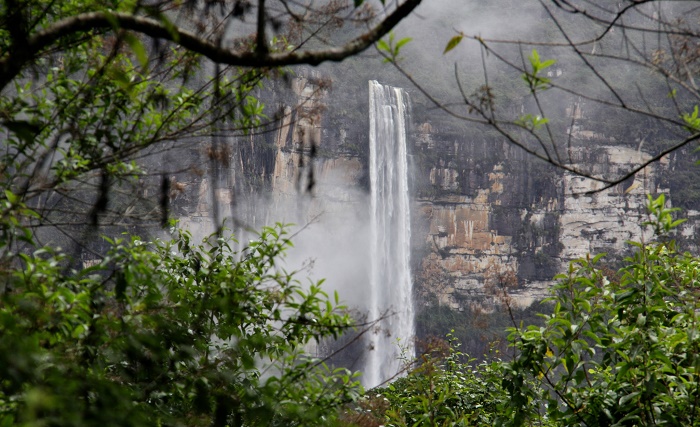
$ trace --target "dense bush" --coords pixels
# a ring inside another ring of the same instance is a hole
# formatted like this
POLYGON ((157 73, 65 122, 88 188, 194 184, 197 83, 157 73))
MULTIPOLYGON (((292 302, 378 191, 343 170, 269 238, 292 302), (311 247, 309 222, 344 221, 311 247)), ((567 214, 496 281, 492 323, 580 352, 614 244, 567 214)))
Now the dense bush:
POLYGON ((463 361, 469 357, 459 351, 459 343, 451 334, 447 340, 433 340, 416 362, 417 366, 407 375, 382 388, 375 389, 369 392, 345 418, 348 423, 361 426, 375 426, 382 425, 396 427, 410 426, 475 425, 492 425, 499 405, 506 396, 500 384, 501 372, 501 365, 497 362, 472 365, 473 360, 463 361))
POLYGON ((201 245, 194 244, 188 233, 178 233, 173 241, 147 243, 133 237, 111 241, 112 249, 97 265, 76 271, 66 267, 62 254, 42 248, 26 254, 2 272, 0 288, 0 425, 51 426, 256 425, 329 425, 342 404, 355 400, 361 389, 351 373, 344 369, 330 370, 321 361, 305 356, 305 347, 310 341, 340 334, 351 320, 320 288, 320 282, 303 285, 290 273, 276 265, 289 243, 283 227, 266 228, 244 251, 234 252, 229 239, 211 237, 201 245))
POLYGON ((700 304, 697 278, 700 271, 700 259, 687 253, 678 253, 674 241, 670 239, 673 228, 683 220, 673 220, 672 209, 666 209, 663 195, 649 203, 652 220, 647 224, 654 228, 658 240, 652 243, 630 242, 638 250, 614 276, 598 266, 601 255, 573 262, 568 273, 558 276, 552 299, 555 304, 553 312, 545 315, 545 327, 511 328, 510 341, 519 352, 513 361, 503 364, 504 378, 502 383, 508 394, 508 403, 500 411, 500 421, 505 425, 534 425, 544 418, 558 425, 632 425, 641 426, 664 425, 700 425, 700 383, 698 379, 700 364, 700 331, 698 325, 700 304))

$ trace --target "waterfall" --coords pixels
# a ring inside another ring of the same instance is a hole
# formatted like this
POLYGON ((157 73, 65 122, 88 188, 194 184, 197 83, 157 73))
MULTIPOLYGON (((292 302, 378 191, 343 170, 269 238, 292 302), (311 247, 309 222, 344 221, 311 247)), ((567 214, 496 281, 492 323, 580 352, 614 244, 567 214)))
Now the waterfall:
POLYGON ((385 316, 370 337, 371 343, 363 381, 365 387, 375 387, 395 375, 402 366, 400 346, 407 351, 403 354, 411 359, 415 355, 413 339, 415 334, 412 283, 410 272, 410 222, 406 125, 408 95, 401 89, 382 85, 375 81, 369 81, 369 88, 371 214, 371 289, 369 315, 371 320, 385 316))

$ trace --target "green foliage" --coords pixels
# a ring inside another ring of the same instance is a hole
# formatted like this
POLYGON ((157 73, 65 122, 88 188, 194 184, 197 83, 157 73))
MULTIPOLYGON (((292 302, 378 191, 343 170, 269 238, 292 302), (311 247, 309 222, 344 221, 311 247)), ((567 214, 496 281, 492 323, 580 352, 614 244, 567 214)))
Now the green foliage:
POLYGON ((515 125, 516 124, 526 129, 533 131, 537 130, 549 122, 549 120, 538 115, 534 116, 529 114, 528 115, 522 116, 515 121, 515 125))
MULTIPOLYGON (((353 373, 343 368, 333 369, 307 353, 309 347, 325 338, 335 338, 352 324, 336 296, 326 295, 319 282, 300 283, 294 273, 278 265, 290 243, 284 226, 266 228, 242 251, 235 240, 213 236, 199 244, 186 232, 175 233, 170 241, 147 242, 133 236, 134 226, 148 226, 148 212, 160 210, 162 224, 168 223, 168 202, 175 197, 176 178, 192 159, 168 159, 201 149, 219 166, 229 164, 232 154, 215 144, 218 139, 251 133, 267 118, 259 94, 267 77, 285 77, 285 69, 259 66, 241 67, 207 64, 198 53, 161 39, 178 33, 170 17, 208 42, 249 13, 247 5, 196 6, 192 2, 82 1, 9 0, 0 7, 0 126, 3 133, 0 154, 0 375, 0 426, 149 426, 332 425, 339 406, 355 400, 362 390, 353 373), (131 234, 112 232, 90 266, 83 266, 75 259, 88 239, 107 218, 131 234), (53 239, 42 238, 60 232, 75 248, 62 251, 53 239), (148 193, 145 183, 160 183, 160 194, 148 193), (108 23, 93 27, 88 20, 105 16, 108 23), (46 43, 31 49, 27 46, 43 36, 46 43), (146 27, 159 28, 162 32, 148 37, 146 27), (129 31, 126 22, 137 23, 138 30, 129 31)), ((270 54, 293 50, 282 34, 268 38, 270 54)), ((232 53, 255 49, 253 40, 225 38, 232 53)), ((392 46, 394 53, 407 42, 402 40, 392 46)))
POLYGON ((387 40, 379 40, 376 45, 378 50, 385 56, 384 62, 396 62, 402 59, 399 55, 401 48, 412 40, 411 38, 403 38, 397 41, 395 39, 395 35, 391 31, 387 40))
POLYGON ((194 245, 188 232, 178 233, 173 241, 146 243, 136 238, 112 240, 110 251, 99 264, 76 272, 66 268, 64 256, 45 247, 18 257, 22 259, 3 272, 0 300, 0 425, 115 425, 261 425, 328 425, 334 418, 338 407, 357 398, 361 389, 353 374, 344 369, 331 370, 321 361, 305 355, 303 346, 326 337, 336 337, 350 325, 350 319, 315 282, 303 286, 294 276, 277 265, 289 243, 283 226, 265 229, 244 251, 234 252, 231 239, 211 237, 202 245, 194 245))
POLYGON ((469 362, 462 362, 467 356, 459 351, 459 342, 448 334, 448 341, 439 340, 431 343, 426 352, 418 360, 419 366, 406 376, 395 381, 387 387, 374 390, 360 402, 352 420, 359 425, 371 425, 370 420, 374 420, 379 424, 394 427, 417 426, 471 426, 492 425, 497 411, 497 407, 505 396, 500 386, 499 379, 501 375, 499 363, 482 363, 475 367, 469 362))
POLYGON ((542 76, 542 71, 553 65, 556 61, 552 59, 542 62, 537 51, 533 49, 532 53, 529 59, 531 67, 531 71, 522 75, 522 79, 526 82, 529 88, 532 93, 548 89, 550 85, 550 80, 547 78, 542 76))
POLYGON ((443 52, 443 55, 455 48, 462 41, 464 37, 464 35, 460 33, 449 40, 443 52))
POLYGON ((682 118, 685 124, 688 131, 692 133, 697 133, 700 129, 700 119, 698 116, 699 110, 697 104, 694 108, 692 113, 683 113, 682 118))
POLYGON ((699 397, 700 337, 698 323, 698 302, 697 277, 700 270, 700 260, 688 254, 677 253, 674 242, 666 238, 681 221, 672 219, 672 210, 665 207, 664 197, 660 197, 649 201, 650 223, 661 239, 654 243, 630 243, 638 250, 635 255, 625 260, 625 266, 615 275, 599 267, 600 255, 579 260, 571 265, 568 273, 558 276, 552 299, 555 305, 553 312, 544 316, 544 327, 512 328, 510 338, 518 353, 513 361, 504 364, 503 386, 509 393, 508 404, 501 408, 500 425, 534 425, 544 419, 559 425, 584 425, 591 426, 614 425, 700 425, 699 397))
POLYGON ((688 219, 674 219, 672 213, 675 212, 680 211, 680 208, 666 208, 665 196, 662 192, 655 200, 651 195, 647 195, 648 201, 648 209, 651 215, 651 219, 642 224, 652 227, 656 236, 663 238, 667 238, 674 228, 685 222, 688 219))
MULTIPOLYGON (((67 182, 84 178, 90 171, 99 171, 119 180, 142 172, 131 167, 132 157, 156 146, 178 140, 210 135, 213 125, 226 125, 230 132, 246 133, 265 119, 263 103, 252 95, 273 70, 225 67, 215 76, 205 78, 201 68, 201 56, 182 48, 163 45, 135 33, 124 31, 69 34, 59 39, 51 49, 38 52, 0 94, 0 124, 7 132, 0 158, 0 178, 4 186, 25 200, 55 189, 67 182)), ((32 21, 26 37, 33 36, 38 29, 50 27, 62 19, 68 19, 82 13, 111 11, 137 15, 144 12, 137 2, 43 2, 33 1, 21 2, 21 12, 0 8, 0 30, 8 29, 16 16, 32 21)), ((163 13, 154 8, 146 10, 146 15, 163 23, 170 23, 163 13)), ((286 44, 275 41, 275 49, 286 49, 286 44)), ((7 38, 8 43, 22 44, 12 36, 7 38)), ((3 53, 11 52, 15 48, 4 48, 3 53)))

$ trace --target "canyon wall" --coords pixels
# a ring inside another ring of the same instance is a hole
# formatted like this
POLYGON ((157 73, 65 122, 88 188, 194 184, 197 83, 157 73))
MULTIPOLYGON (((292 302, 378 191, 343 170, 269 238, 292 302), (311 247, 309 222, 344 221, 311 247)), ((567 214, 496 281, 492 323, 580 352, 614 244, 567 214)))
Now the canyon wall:
MULTIPOLYGON (((653 235, 640 224, 649 219, 646 210, 647 194, 671 193, 664 183, 672 164, 668 157, 648 166, 634 177, 614 187, 595 192, 604 186, 599 182, 551 167, 542 162, 529 157, 510 144, 460 139, 458 135, 424 132, 432 127, 424 124, 418 128, 416 151, 430 153, 432 161, 422 163, 420 174, 425 180, 418 193, 414 218, 421 233, 415 236, 416 271, 418 290, 425 300, 432 298, 454 309, 461 309, 470 304, 487 310, 503 297, 504 289, 514 304, 526 306, 545 297, 554 275, 566 271, 570 262, 589 254, 608 253, 605 262, 613 270, 632 248, 625 242, 649 240, 653 235), (483 156, 484 151, 499 154, 483 156)), ((621 175, 650 158, 648 154, 633 148, 611 144, 601 137, 594 141, 575 135, 571 166, 595 171, 610 176, 621 175)), ((696 250, 695 228, 699 218, 697 210, 684 210, 682 214, 691 220, 681 226, 678 237, 687 249, 696 250)))
MULTIPOLYGON (((526 306, 545 297, 555 274, 565 271, 570 261, 587 255, 608 252, 605 263, 613 269, 631 251, 626 241, 652 238, 641 225, 646 219, 646 194, 669 193, 669 204, 677 203, 670 188, 683 165, 681 152, 672 154, 619 185, 593 193, 603 184, 550 166, 486 130, 465 132, 434 124, 433 118, 416 112, 411 126, 412 212, 412 263, 416 295, 422 303, 435 302, 458 310, 475 305, 484 310, 495 307, 505 290, 514 304, 526 306)), ((266 199, 264 210, 249 201, 236 214, 253 226, 264 225, 297 205, 295 222, 311 220, 320 214, 336 217, 335 224, 362 223, 368 214, 367 83, 338 101, 317 73, 302 73, 291 82, 292 94, 280 108, 282 119, 276 131, 234 142, 230 174, 236 182, 237 200, 251 200, 253 194, 266 199)), ((623 141, 610 137, 587 122, 581 108, 574 104, 561 114, 576 115, 578 125, 571 131, 570 165, 609 175, 621 174, 650 158, 638 141, 623 141)), ((681 213, 690 219, 677 235, 686 249, 695 250, 698 246, 695 230, 700 219, 700 212, 688 208, 681 213)))

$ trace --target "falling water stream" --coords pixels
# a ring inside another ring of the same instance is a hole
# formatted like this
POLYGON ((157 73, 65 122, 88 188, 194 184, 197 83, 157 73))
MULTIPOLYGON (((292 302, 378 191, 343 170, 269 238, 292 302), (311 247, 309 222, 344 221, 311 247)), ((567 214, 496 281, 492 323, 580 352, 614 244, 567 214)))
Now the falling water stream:
POLYGON ((370 350, 365 370, 364 385, 369 388, 381 384, 399 372, 402 365, 401 355, 412 359, 414 355, 413 337, 415 333, 411 275, 410 270, 410 222, 406 122, 409 98, 403 89, 382 85, 375 81, 369 81, 370 158, 371 204, 371 289, 369 315, 371 319, 381 319, 371 336, 370 350))

